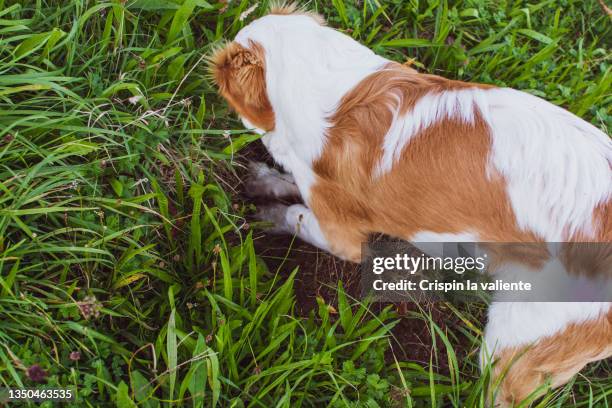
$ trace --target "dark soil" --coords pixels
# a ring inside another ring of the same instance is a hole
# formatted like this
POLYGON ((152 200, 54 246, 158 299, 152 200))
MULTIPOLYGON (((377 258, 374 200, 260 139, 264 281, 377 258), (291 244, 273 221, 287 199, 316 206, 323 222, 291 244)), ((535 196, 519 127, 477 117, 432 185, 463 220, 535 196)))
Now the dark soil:
MULTIPOLYGON (((316 306, 316 296, 322 297, 327 304, 337 306, 336 282, 341 281, 348 295, 359 301, 361 292, 359 270, 359 265, 342 261, 323 251, 290 236, 269 234, 260 229, 254 236, 257 253, 263 258, 270 270, 288 276, 296 267, 300 268, 295 281, 296 312, 305 317, 316 306)), ((420 307, 430 314, 434 322, 446 332, 446 328, 453 328, 453 332, 457 332, 456 327, 462 323, 454 313, 442 304, 433 303, 417 305, 413 303, 405 302, 394 305, 400 317, 400 323, 393 329, 392 351, 388 356, 389 363, 393 361, 393 354, 398 361, 412 361, 427 366, 431 360, 439 373, 444 373, 448 371, 446 355, 434 355, 432 348, 433 341, 428 323, 415 313, 420 307)), ((262 161, 272 165, 272 161, 264 147, 259 142, 249 145, 246 155, 250 160, 262 161)), ((459 361, 477 350, 464 335, 453 345, 459 361)), ((253 199, 242 193, 243 202, 258 205, 271 203, 269 199, 253 199)), ((389 304, 377 303, 372 307, 381 309, 389 304)), ((437 344, 439 348, 444 346, 438 338, 437 344)), ((240 174, 240 178, 244 180, 247 174, 240 174)))

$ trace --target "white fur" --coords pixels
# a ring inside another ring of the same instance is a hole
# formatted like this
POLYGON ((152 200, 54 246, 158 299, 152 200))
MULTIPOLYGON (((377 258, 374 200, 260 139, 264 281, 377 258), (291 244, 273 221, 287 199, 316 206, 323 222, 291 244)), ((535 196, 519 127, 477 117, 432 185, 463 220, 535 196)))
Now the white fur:
POLYGON ((439 233, 428 231, 421 231, 411 236, 410 241, 415 243, 422 242, 426 243, 429 242, 478 242, 478 235, 472 232, 452 233, 439 233))
POLYGON ((320 227, 317 219, 312 210, 300 204, 296 204, 288 207, 285 219, 290 232, 296 235, 303 240, 317 247, 330 252, 330 247, 320 227))
POLYGON ((445 119, 450 118, 458 119, 468 124, 474 123, 476 108, 485 105, 483 98, 483 89, 467 89, 463 90, 427 94, 418 100, 412 109, 400 116, 397 112, 401 104, 399 97, 396 106, 391 107, 394 115, 392 123, 384 138, 383 147, 383 155, 376 171, 376 176, 380 176, 390 171, 395 163, 399 161, 404 150, 411 140, 421 131, 445 119))
POLYGON ((594 207, 612 198, 612 140, 596 128, 573 114, 537 97, 511 89, 494 89, 487 92, 489 119, 493 140, 490 164, 504 176, 508 184, 507 191, 519 225, 523 229, 533 231, 548 241, 563 241, 576 232, 591 234, 595 232, 592 217, 594 207))
POLYGON ((296 184, 305 203, 309 203, 310 197, 310 187, 314 184, 315 178, 315 174, 312 168, 312 163, 303 159, 295 150, 287 139, 275 130, 264 135, 261 139, 264 144, 276 163, 280 164, 284 170, 292 175, 296 184))
POLYGON ((259 135, 264 135, 265 133, 265 131, 261 129, 256 127, 249 121, 245 118, 241 118, 242 121, 244 126, 248 129, 259 135))
POLYGON ((342 97, 368 75, 376 71, 389 61, 379 56, 349 37, 331 28, 319 25, 313 18, 303 15, 268 15, 253 22, 239 32, 235 41, 247 47, 250 40, 259 42, 264 47, 266 58, 266 81, 268 96, 275 114, 275 129, 262 138, 274 159, 293 175, 306 203, 309 199, 309 190, 315 178, 311 163, 320 156, 324 146, 329 116, 335 111, 342 97))

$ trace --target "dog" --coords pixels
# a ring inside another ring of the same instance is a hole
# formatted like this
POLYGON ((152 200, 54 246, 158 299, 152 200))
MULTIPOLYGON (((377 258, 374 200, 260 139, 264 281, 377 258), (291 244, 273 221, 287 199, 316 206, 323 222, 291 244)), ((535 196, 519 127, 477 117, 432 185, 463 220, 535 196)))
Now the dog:
MULTIPOLYGON (((260 163, 252 164, 252 187, 258 194, 274 197, 300 195, 304 204, 266 206, 258 216, 274 223, 276 231, 290 233, 347 261, 360 262, 362 245, 371 233, 381 233, 415 242, 612 242, 612 141, 606 134, 569 112, 533 95, 511 89, 458 81, 422 73, 378 55, 351 38, 327 26, 321 15, 284 5, 244 27, 233 40, 217 50, 211 58, 211 72, 220 92, 248 128, 263 135, 261 140, 285 174, 260 163)), ((489 309, 483 344, 483 360, 495 361, 494 377, 504 376, 493 402, 502 407, 518 403, 543 384, 560 387, 589 362, 612 356, 612 302, 494 302, 489 309)))

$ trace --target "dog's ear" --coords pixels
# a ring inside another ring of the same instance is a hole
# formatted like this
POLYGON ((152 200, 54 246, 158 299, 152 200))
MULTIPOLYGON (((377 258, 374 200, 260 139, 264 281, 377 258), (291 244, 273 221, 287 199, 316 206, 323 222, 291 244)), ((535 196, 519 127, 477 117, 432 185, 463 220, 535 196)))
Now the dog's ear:
POLYGON ((250 42, 247 48, 236 42, 231 42, 215 52, 210 61, 211 72, 221 94, 237 112, 255 126, 266 131, 274 130, 274 114, 267 93, 265 77, 265 50, 255 42, 250 42))

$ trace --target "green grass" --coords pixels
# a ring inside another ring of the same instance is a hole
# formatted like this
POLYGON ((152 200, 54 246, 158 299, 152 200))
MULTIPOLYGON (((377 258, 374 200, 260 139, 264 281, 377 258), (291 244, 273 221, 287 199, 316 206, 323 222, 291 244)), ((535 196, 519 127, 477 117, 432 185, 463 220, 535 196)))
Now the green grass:
MULTIPOLYGON (((254 248, 255 228, 244 221, 253 207, 235 198, 241 149, 258 139, 245 131, 206 79, 205 55, 221 40, 232 38, 239 29, 268 8, 265 0, 247 17, 240 18, 255 2, 234 0, 227 5, 203 0, 119 0, 0 1, 0 386, 34 386, 30 367, 38 365, 47 372, 46 384, 77 389, 76 406, 215 406, 453 407, 484 406, 487 376, 478 374, 477 353, 481 325, 475 308, 447 308, 464 322, 442 331, 424 311, 411 316, 429 326, 434 339, 430 364, 393 359, 394 340, 391 330, 398 320, 392 309, 373 308, 346 295, 339 283, 336 305, 326 304, 322 297, 309 317, 296 314, 293 277, 300 271, 269 270, 254 248), (460 339, 471 345, 466 358, 459 358, 454 346, 460 339), (451 368, 438 370, 440 360, 451 368)), ((331 25, 349 34, 377 52, 431 73, 523 89, 572 110, 606 131, 612 126, 611 22, 596 1, 432 1, 369 0, 357 3, 334 0, 308 2, 308 7, 324 14, 331 25)), ((537 406, 608 407, 612 398, 612 363, 605 361, 592 365, 565 388, 549 393, 537 406)))

